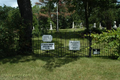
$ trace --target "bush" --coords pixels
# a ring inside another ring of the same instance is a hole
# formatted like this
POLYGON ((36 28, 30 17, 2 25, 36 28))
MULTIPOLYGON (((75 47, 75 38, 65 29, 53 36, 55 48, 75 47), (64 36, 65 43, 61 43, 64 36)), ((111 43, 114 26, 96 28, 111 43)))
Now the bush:
POLYGON ((14 41, 15 33, 13 31, 6 27, 0 26, 0 57, 9 56, 7 55, 11 55, 15 52, 13 52, 15 49, 15 39, 14 41))
MULTIPOLYGON (((102 34, 91 34, 91 37, 97 41, 97 43, 104 42, 108 43, 106 45, 105 43, 105 48, 103 49, 107 50, 111 49, 109 48, 113 49, 114 52, 112 56, 119 59, 120 57, 120 29, 116 29, 118 30, 109 30, 106 32, 102 32, 102 34)), ((94 43, 93 46, 95 45, 94 43)))

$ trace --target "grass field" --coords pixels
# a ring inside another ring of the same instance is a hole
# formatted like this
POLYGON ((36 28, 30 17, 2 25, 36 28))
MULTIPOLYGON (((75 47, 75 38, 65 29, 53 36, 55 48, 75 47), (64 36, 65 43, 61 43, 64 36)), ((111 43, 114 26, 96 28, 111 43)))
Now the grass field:
MULTIPOLYGON (((92 58, 84 57, 80 57, 64 56, 60 57, 58 56, 44 57, 40 54, 38 53, 42 52, 44 56, 44 52, 46 51, 41 51, 40 48, 40 43, 42 43, 42 39, 40 35, 39 38, 34 36, 33 41, 34 46, 33 44, 35 54, 26 56, 17 55, 17 56, 0 59, 0 80, 120 80, 120 61, 111 59, 107 57, 93 57, 93 55, 92 54, 92 58)), ((69 40, 80 40, 81 48, 85 48, 81 45, 86 45, 87 47, 87 39, 84 38, 79 35, 75 35, 74 33, 71 33, 75 30, 71 29, 66 29, 68 30, 62 29, 64 30, 60 30, 60 33, 63 35, 58 35, 58 37, 54 30, 53 33, 53 41, 56 45, 56 47, 64 47, 59 49, 50 52, 50 53, 54 53, 65 54, 69 53, 68 46, 69 40), (63 33, 66 32, 67 35, 65 39, 65 37, 63 33), (70 34, 70 38, 69 36, 70 34), (63 48, 63 52, 62 50, 63 48), (65 49, 66 48, 68 49, 65 49)), ((103 49, 103 44, 102 44, 98 45, 95 45, 100 48, 101 45, 103 49)), ((89 53, 86 51, 81 52, 84 54, 89 53)), ((76 29, 78 30, 76 31, 84 31, 82 30, 76 29)), ((78 53, 78 55, 80 51, 77 51, 78 53)))
POLYGON ((31 55, 27 56, 19 56, 8 58, 0 59, 0 80, 120 80, 120 61, 116 60, 113 60, 108 58, 98 57, 100 58, 94 57, 90 58, 84 57, 75 58, 67 57, 62 57, 58 58, 52 57, 41 57, 37 55, 31 55))

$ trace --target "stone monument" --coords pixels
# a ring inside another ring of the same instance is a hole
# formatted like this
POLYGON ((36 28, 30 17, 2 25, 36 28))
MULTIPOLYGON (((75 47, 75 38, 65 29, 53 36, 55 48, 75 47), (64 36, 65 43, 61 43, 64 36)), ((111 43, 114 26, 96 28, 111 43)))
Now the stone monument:
POLYGON ((72 27, 73 29, 74 27, 74 22, 73 20, 72 27))
POLYGON ((33 30, 35 30, 34 26, 33 25, 33 30))
POLYGON ((99 23, 99 28, 102 29, 101 23, 99 23))
POLYGON ((96 24, 95 22, 93 28, 96 28, 96 24))
POLYGON ((50 20, 50 30, 54 30, 52 28, 52 22, 50 20))
POLYGON ((115 20, 114 23, 113 29, 117 29, 116 22, 115 20))
POLYGON ((80 28, 83 28, 83 25, 81 21, 80 26, 80 28))

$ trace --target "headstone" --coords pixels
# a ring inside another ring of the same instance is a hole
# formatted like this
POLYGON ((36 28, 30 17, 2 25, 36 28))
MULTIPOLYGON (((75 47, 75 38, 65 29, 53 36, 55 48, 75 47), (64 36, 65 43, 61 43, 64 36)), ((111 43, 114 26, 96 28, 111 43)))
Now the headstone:
POLYGON ((120 23, 119 26, 120 28, 120 23))
POLYGON ((83 28, 82 21, 80 24, 80 28, 83 28))
POLYGON ((73 20, 72 27, 73 29, 74 27, 74 22, 73 20))
POLYGON ((50 30, 54 30, 52 28, 52 22, 50 20, 50 30))
POLYGON ((33 25, 33 30, 35 30, 34 26, 33 25))
POLYGON ((100 22, 99 27, 101 30, 102 28, 101 23, 100 22))
POLYGON ((54 50, 55 48, 55 44, 53 43, 41 43, 41 50, 54 50))
POLYGON ((114 23, 113 29, 117 29, 116 22, 115 20, 114 23))
POLYGON ((96 24, 95 22, 93 28, 96 28, 96 24))
POLYGON ((80 50, 80 41, 69 41, 69 50, 80 50))

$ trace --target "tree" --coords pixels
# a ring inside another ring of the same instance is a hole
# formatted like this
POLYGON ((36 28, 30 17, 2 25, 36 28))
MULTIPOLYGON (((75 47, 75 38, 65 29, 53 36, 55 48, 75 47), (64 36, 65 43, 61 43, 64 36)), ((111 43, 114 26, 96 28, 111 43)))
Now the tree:
POLYGON ((6 24, 5 21, 7 18, 9 10, 10 11, 14 10, 14 8, 6 6, 7 5, 2 6, 4 7, 0 6, 0 25, 5 25, 6 24))
POLYGON ((22 21, 23 23, 22 22, 20 26, 19 24, 20 29, 19 36, 19 45, 20 49, 19 50, 20 54, 24 54, 24 53, 28 54, 32 52, 32 18, 33 20, 32 15, 32 10, 30 0, 17 0, 18 5, 19 9, 19 10, 21 14, 22 21))
MULTIPOLYGON (((71 4, 75 6, 73 6, 74 8, 72 9, 76 9, 76 10, 80 15, 81 11, 83 13, 84 11, 85 16, 86 28, 89 29, 89 19, 92 15, 92 10, 93 12, 94 8, 99 7, 101 11, 102 10, 107 10, 113 6, 114 6, 114 4, 118 1, 116 0, 70 0, 72 1, 67 1, 71 4)), ((111 23, 109 22, 111 21, 107 21, 106 24, 108 24, 108 22, 111 23)), ((110 25, 107 25, 107 26, 108 29, 110 25)))
POLYGON ((71 24, 69 23, 72 23, 72 14, 74 13, 69 11, 69 6, 66 2, 65 0, 48 0, 42 1, 44 0, 38 0, 40 1, 35 4, 41 5, 45 4, 46 6, 45 5, 43 9, 43 6, 42 9, 40 11, 40 16, 42 17, 43 16, 47 16, 52 22, 56 24, 56 31, 58 31, 57 28, 57 19, 56 21, 57 17, 57 12, 56 14, 57 10, 57 4, 58 6, 58 14, 59 18, 58 16, 59 22, 59 28, 68 28, 68 25, 70 28, 71 24), (56 3, 56 7, 55 5, 56 3))

